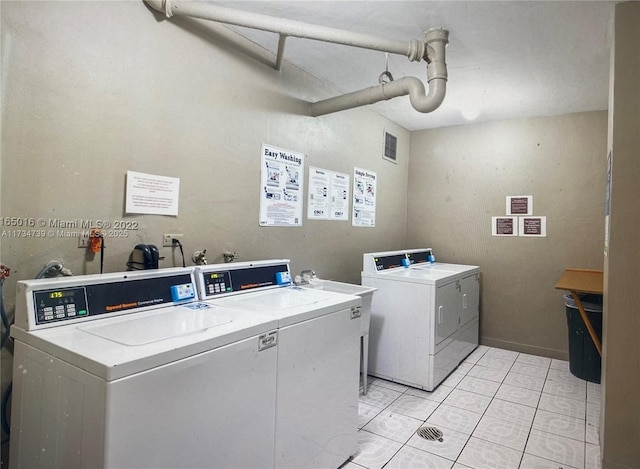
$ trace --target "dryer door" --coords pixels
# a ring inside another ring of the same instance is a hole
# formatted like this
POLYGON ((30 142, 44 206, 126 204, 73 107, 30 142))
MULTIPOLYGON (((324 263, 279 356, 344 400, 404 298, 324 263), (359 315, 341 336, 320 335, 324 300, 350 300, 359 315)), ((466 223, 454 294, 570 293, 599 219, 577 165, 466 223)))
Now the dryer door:
POLYGON ((453 334, 458 329, 460 321, 460 302, 461 298, 458 289, 457 283, 455 280, 446 284, 436 288, 435 317, 435 348, 437 350, 444 346, 443 342, 453 334))
POLYGON ((461 325, 465 325, 471 321, 478 319, 479 315, 479 274, 475 273, 473 274, 462 278, 461 283, 462 304, 461 319, 461 325))

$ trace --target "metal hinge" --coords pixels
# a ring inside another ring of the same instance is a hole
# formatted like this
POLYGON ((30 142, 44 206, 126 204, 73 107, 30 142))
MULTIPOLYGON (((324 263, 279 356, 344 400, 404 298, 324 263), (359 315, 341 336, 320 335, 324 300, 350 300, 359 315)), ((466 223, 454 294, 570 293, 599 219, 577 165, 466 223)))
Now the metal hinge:
POLYGON ((359 306, 355 306, 357 307, 351 307, 350 317, 353 319, 360 318, 361 316, 361 307, 359 306))

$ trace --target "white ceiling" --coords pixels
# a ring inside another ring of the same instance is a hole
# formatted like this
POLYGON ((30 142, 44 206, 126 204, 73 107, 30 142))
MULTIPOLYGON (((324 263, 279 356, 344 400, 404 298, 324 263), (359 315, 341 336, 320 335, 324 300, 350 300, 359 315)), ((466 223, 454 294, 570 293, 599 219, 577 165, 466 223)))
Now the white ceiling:
MULTIPOLYGON (((416 130, 469 123, 460 112, 465 108, 477 108, 479 115, 473 122, 544 116, 608 109, 609 54, 611 21, 615 2, 609 1, 357 1, 282 1, 233 1, 213 2, 223 6, 398 40, 424 39, 424 31, 431 28, 446 28, 450 33, 446 59, 449 76, 447 94, 441 107, 433 113, 422 114, 412 109, 407 96, 371 105, 371 109, 409 130, 416 130)), ((334 87, 337 94, 355 91, 378 84, 378 77, 385 69, 385 53, 291 37, 286 42, 283 67, 294 65, 334 87)), ((388 67, 395 79, 414 75, 426 82, 426 64, 409 61, 406 57, 389 54, 388 67)), ((277 34, 236 27, 237 31, 274 53, 277 49, 277 34)), ((316 100, 329 96, 310 96, 316 100)))

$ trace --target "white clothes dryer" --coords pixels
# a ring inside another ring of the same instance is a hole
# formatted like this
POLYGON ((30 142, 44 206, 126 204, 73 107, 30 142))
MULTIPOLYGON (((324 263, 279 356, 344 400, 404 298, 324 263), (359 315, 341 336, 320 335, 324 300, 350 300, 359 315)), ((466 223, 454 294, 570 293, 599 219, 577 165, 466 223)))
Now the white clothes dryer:
POLYGON ((78 468, 273 468, 274 444, 277 347, 272 338, 278 322, 263 315, 197 302, 193 269, 163 269, 18 282, 16 322, 10 331, 15 340, 10 467, 29 469, 39 467, 78 468))
POLYGON ((275 468, 290 469, 316 468, 321 469, 338 468, 356 452, 359 381, 359 350, 361 303, 361 297, 332 292, 291 286, 288 259, 213 265, 196 268, 199 296, 208 303, 232 309, 250 310, 278 322, 277 344, 278 350, 275 443, 275 468))
POLYGON ((409 250, 365 253, 363 257, 362 285, 378 288, 372 300, 369 354, 369 373, 375 376, 431 391, 447 377, 478 345, 479 329, 479 267, 433 262, 432 249, 413 249, 409 250))

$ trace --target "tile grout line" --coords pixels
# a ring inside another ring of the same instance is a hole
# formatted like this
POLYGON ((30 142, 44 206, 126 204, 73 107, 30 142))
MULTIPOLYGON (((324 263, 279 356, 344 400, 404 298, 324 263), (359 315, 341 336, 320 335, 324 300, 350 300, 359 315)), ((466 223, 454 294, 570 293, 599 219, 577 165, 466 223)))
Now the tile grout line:
MULTIPOLYGON (((505 376, 500 382, 500 385, 505 384, 504 381, 510 372, 518 374, 523 374, 518 372, 513 370, 513 366, 517 363, 530 366, 534 366, 538 367, 539 365, 523 362, 518 362, 518 359, 522 353, 518 352, 514 359, 513 363, 509 367, 505 376)), ((497 390, 496 393, 492 396, 488 406, 483 413, 480 419, 474 428, 467 441, 460 452, 454 463, 463 464, 458 461, 459 456, 461 455, 468 443, 477 427, 484 416, 486 416, 486 412, 490 405, 496 398, 497 390)), ((525 452, 526 448, 531 432, 533 428, 533 419, 531 423, 528 427, 529 427, 525 444, 521 453, 520 458, 519 466, 521 465, 525 454, 529 454, 525 452)), ((543 388, 540 392, 540 396, 538 397, 538 401, 535 407, 534 420, 538 409, 539 404, 546 381, 548 377, 551 363, 551 361, 548 366, 545 367, 546 371, 545 376, 543 382, 543 388)), ((494 443, 489 440, 485 440, 481 438, 476 436, 475 438, 495 444, 499 446, 503 446, 506 448, 515 449, 508 446, 505 446, 498 443, 494 443)), ((469 369, 465 376, 466 377, 473 367, 478 366, 485 366, 477 362, 473 364, 471 369, 469 369)), ((519 405, 524 405, 509 401, 504 401, 514 404, 519 405)), ((513 424, 522 426, 522 425, 512 422, 506 421, 513 424)), ((495 417, 499 420, 503 420, 498 417, 495 417)), ((486 354, 486 351, 483 355, 483 358, 486 354)), ((520 387, 519 385, 514 387, 520 387)), ((530 389, 528 388, 522 388, 525 389, 530 389)))
MULTIPOLYGON (((492 369, 492 368, 477 362, 484 358, 491 348, 488 348, 484 353, 473 362, 468 362, 464 361, 461 363, 466 363, 470 366, 454 386, 451 386, 451 392, 440 401, 432 401, 438 404, 437 405, 427 418, 422 420, 422 424, 420 426, 424 425, 431 416, 444 404, 446 399, 456 390, 468 392, 483 396, 487 395, 465 389, 461 389, 458 387, 463 380, 468 377, 476 379, 482 379, 494 382, 499 383, 498 389, 505 384, 505 380, 509 373, 524 374, 512 369, 518 363, 523 364, 521 365, 540 367, 536 363, 518 362, 518 358, 520 358, 522 353, 518 352, 501 381, 495 381, 480 377, 468 375, 476 366, 480 366, 492 369)), ((539 410, 541 410, 540 405, 545 386, 550 381, 555 382, 555 380, 549 378, 552 362, 551 360, 548 365, 545 366, 546 370, 545 374, 542 380, 542 388, 539 393, 535 407, 531 407, 535 409, 532 422, 530 423, 526 441, 520 457, 519 467, 522 464, 525 454, 530 454, 525 452, 533 429, 534 429, 533 425, 539 410)), ((359 429, 371 434, 385 438, 387 438, 364 429, 364 427, 395 403, 403 396, 409 396, 416 397, 427 400, 431 400, 429 398, 420 396, 415 396, 407 392, 413 388, 401 383, 396 383, 403 386, 402 392, 396 388, 386 387, 383 385, 379 385, 380 387, 390 391, 400 392, 395 398, 384 407, 382 408, 368 404, 371 407, 375 407, 380 410, 359 429)), ((474 427, 453 463, 453 465, 458 464, 462 464, 459 460, 460 455, 463 453, 480 422, 486 415, 488 409, 496 399, 497 391, 491 396, 489 403, 480 416, 478 422, 474 427)), ((585 425, 584 432, 584 437, 582 441, 580 441, 583 445, 583 454, 586 464, 586 456, 587 442, 586 437, 587 415, 587 406, 588 390, 588 384, 585 388, 585 393, 583 398, 585 403, 584 418, 585 425)), ((414 447, 407 444, 411 439, 417 433, 417 429, 403 442, 396 442, 401 444, 400 448, 384 463, 382 467, 386 467, 389 463, 401 450, 407 446, 414 448, 414 447)), ((435 453, 417 448, 414 449, 417 449, 439 457, 444 457, 435 453)), ((411 415, 405 415, 399 412, 394 412, 400 415, 418 420, 411 415)), ((504 401, 516 405, 527 405, 516 403, 518 402, 504 401)), ((564 416, 566 414, 550 411, 551 413, 564 416)), ((550 395, 557 397, 564 397, 559 394, 558 395, 551 393, 550 395)), ((516 387, 526 389, 531 389, 531 388, 519 386, 514 386, 516 387)), ((516 422, 506 421, 516 425, 521 425, 516 422)), ((555 433, 549 433, 556 436, 563 436, 555 433)), ((505 446, 497 443, 492 443, 500 446, 505 446)), ((360 467, 364 467, 355 463, 353 463, 360 467)), ((556 462, 549 459, 543 458, 553 462, 556 462)), ((498 416, 494 418, 501 420, 498 416)), ((538 458, 540 456, 531 455, 538 458)), ((394 441, 393 439, 389 438, 389 440, 394 441)), ((485 441, 492 442, 489 440, 483 440, 485 441)), ((497 399, 501 401, 505 399, 497 399)), ((504 447, 508 448, 512 448, 508 446, 504 447)), ((443 458, 452 461, 445 457, 443 458)))
MULTIPOLYGON (((487 410, 495 398, 495 393, 489 404, 482 414, 480 419, 469 436, 466 442, 463 446, 454 463, 459 463, 457 464, 465 465, 458 461, 463 452, 470 440, 473 436, 473 432, 477 429, 477 427, 482 419, 485 415, 487 410)), ((504 381, 508 375, 508 374, 512 369, 514 364, 516 363, 517 359, 520 355, 519 352, 514 359, 513 363, 509 367, 505 376, 500 383, 500 385, 504 384, 504 381)), ((522 454, 520 457, 520 461, 518 467, 520 466, 524 453, 524 448, 522 454)), ((493 443, 500 446, 504 446, 497 443, 493 443)), ((474 367, 478 365, 477 361, 474 367)), ((489 440, 482 440, 484 441, 488 441, 491 443, 489 440)), ((483 356, 486 356, 487 351, 483 356)), ((482 438, 474 437, 480 439, 482 438)), ((525 445, 526 448, 526 442, 525 445)), ((497 390, 496 393, 497 395, 497 390)))
POLYGON ((543 393, 547 378, 548 378, 551 364, 550 360, 549 366, 545 375, 545 379, 543 383, 542 389, 535 408, 534 417, 532 421, 531 426, 528 433, 518 467, 522 466, 525 454, 530 454, 525 452, 529 441, 535 420, 536 416, 537 416, 540 402, 543 393))

